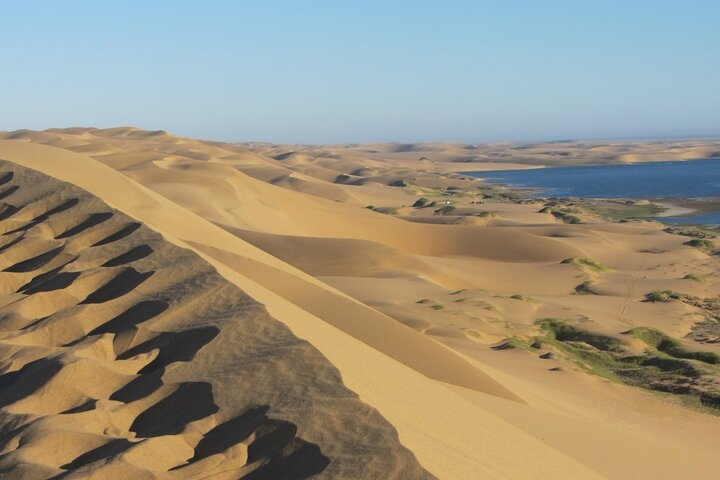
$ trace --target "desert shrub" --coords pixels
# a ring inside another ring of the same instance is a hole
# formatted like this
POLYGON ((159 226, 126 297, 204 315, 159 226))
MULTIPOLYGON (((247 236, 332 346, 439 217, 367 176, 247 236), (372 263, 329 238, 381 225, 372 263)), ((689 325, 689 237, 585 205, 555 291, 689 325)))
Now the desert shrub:
POLYGON ((674 300, 678 300, 682 298, 682 294, 669 290, 662 290, 660 291, 655 291, 648 293, 645 297, 646 301, 651 302, 661 302, 666 303, 674 300))
POLYGON ((714 250, 715 246, 713 242, 709 240, 699 238, 695 238, 688 241, 683 244, 693 247, 705 252, 711 252, 714 250))
POLYGON ((565 259, 560 263, 566 264, 570 264, 581 267, 586 268, 592 271, 597 273, 604 272, 610 270, 609 268, 601 263, 589 258, 585 257, 573 257, 565 259))

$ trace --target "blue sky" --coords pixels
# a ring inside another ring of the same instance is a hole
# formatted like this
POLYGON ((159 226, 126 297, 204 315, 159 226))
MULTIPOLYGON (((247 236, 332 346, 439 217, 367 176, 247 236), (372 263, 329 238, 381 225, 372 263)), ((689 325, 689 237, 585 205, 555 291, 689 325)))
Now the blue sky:
POLYGON ((259 1, 23 1, 0 4, 0 129, 131 125, 201 138, 302 143, 534 140, 686 136, 720 136, 720 4, 717 0, 475 1, 259 1))

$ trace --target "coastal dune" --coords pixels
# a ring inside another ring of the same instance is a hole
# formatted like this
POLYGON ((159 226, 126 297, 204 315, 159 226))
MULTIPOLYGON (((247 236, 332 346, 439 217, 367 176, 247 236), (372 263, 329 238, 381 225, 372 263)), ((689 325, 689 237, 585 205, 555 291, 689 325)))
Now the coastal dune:
MULTIPOLYGON (((701 307, 644 302, 645 293, 672 287, 704 298, 717 294, 716 257, 687 245, 687 238, 670 234, 652 222, 612 223, 593 219, 568 225, 535 203, 511 202, 478 181, 453 172, 464 154, 492 156, 501 146, 469 148, 455 145, 280 146, 207 142, 126 127, 102 130, 87 128, 0 133, 1 264, 0 400, 3 437, 0 470, 9 478, 395 478, 411 479, 530 478, 716 478, 717 417, 691 410, 644 390, 592 375, 551 344, 534 349, 522 343, 539 335, 538 319, 563 318, 596 334, 623 341, 639 355, 645 345, 623 333, 635 327, 655 327, 681 340, 684 347, 714 352, 715 343, 691 344, 687 338, 702 321, 701 307), (586 282, 596 293, 578 295, 575 288, 586 282), (703 282, 682 279, 691 271, 703 282)), ((518 158, 518 165, 536 164, 550 157, 541 146, 521 150, 533 159, 518 158)))

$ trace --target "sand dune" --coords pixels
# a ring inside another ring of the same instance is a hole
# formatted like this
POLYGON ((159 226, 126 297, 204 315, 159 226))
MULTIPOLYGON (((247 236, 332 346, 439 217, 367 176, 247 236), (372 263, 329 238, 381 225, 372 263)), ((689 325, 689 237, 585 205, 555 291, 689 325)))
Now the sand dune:
MULTIPOLYGON (((653 222, 612 223, 589 213, 575 226, 539 210, 543 207, 459 174, 463 162, 482 162, 483 168, 511 167, 710 156, 718 147, 711 141, 464 145, 426 144, 291 146, 206 142, 126 127, 104 130, 83 128, 0 134, 0 219, 5 239, 0 245, 2 335, 0 340, 3 446, 0 469, 11 478, 443 478, 717 478, 718 418, 680 405, 675 398, 592 374, 563 342, 529 346, 543 333, 537 323, 542 318, 558 318, 607 342, 619 342, 627 355, 650 355, 647 343, 626 333, 634 328, 657 328, 691 351, 717 352, 711 313, 700 300, 718 295, 717 256, 687 245, 687 237, 669 234, 653 222), (667 289, 693 296, 688 302, 645 303, 647 292, 667 289), (593 294, 577 294, 581 283, 593 294)), ((692 388, 712 391, 709 369, 692 388)), ((711 369, 692 359, 685 368, 711 369)))
POLYGON ((31 257, 4 268, 4 286, 21 284, 16 293, 6 292, 2 309, 3 403, 4 449, 0 467, 18 478, 112 476, 196 478, 233 470, 233 478, 303 478, 317 473, 332 478, 364 477, 369 472, 401 478, 430 478, 407 449, 401 446, 392 426, 344 386, 338 371, 314 347, 294 336, 286 326, 270 317, 263 307, 218 275, 207 263, 188 251, 173 246, 143 225, 128 233, 132 220, 78 189, 5 162, 1 169, 14 173, 12 184, 20 188, 5 201, 21 210, 2 221, 5 235, 21 230, 21 240, 6 248, 4 259, 31 257))

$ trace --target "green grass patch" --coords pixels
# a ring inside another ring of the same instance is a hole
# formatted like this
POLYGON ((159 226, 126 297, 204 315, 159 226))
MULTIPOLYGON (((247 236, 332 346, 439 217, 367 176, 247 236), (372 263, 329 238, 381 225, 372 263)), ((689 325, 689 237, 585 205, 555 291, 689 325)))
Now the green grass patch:
POLYGON ((616 222, 627 220, 647 218, 656 216, 664 211, 664 208, 653 204, 642 205, 632 204, 608 204, 603 203, 599 204, 591 204, 585 207, 587 210, 600 216, 608 220, 616 222))
POLYGON ((613 351, 618 352, 622 351, 622 342, 612 337, 596 334, 576 328, 564 319, 547 318, 542 319, 537 322, 541 329, 548 333, 550 338, 561 342, 579 342, 584 343, 600 351, 613 351))
POLYGON ((529 344, 524 340, 516 336, 512 336, 504 340, 498 344, 491 347, 493 350, 497 350, 499 351, 503 350, 520 349, 529 349, 529 344))
POLYGON ((446 196, 444 191, 442 189, 426 187, 421 187, 413 185, 414 186, 408 186, 403 191, 409 195, 418 196, 426 196, 435 197, 446 196))
POLYGON ((544 333, 545 337, 535 337, 532 347, 551 346, 564 353, 568 359, 587 371, 617 382, 658 392, 672 394, 689 406, 713 410, 713 414, 720 414, 720 390, 710 381, 702 380, 719 374, 720 356, 713 353, 691 351, 685 348, 677 341, 657 330, 648 328, 636 328, 628 332, 644 342, 649 348, 642 354, 633 354, 624 343, 616 338, 583 330, 562 319, 547 318, 536 321, 544 333))
POLYGON ((569 264, 577 266, 586 269, 595 273, 600 273, 605 272, 610 270, 610 268, 597 261, 590 258, 584 257, 573 257, 565 259, 560 263, 565 264, 569 264))
POLYGON ((581 219, 577 216, 572 214, 576 211, 565 208, 549 207, 549 206, 541 209, 538 213, 549 213, 556 218, 568 224, 578 224, 582 223, 581 219))
POLYGON ((704 282, 706 278, 702 275, 700 275, 692 273, 688 273, 682 278, 684 279, 691 280, 697 282, 704 282))
POLYGON ((683 359, 690 359, 713 365, 720 365, 720 355, 711 352, 699 351, 691 351, 682 346, 679 341, 668 336, 658 330, 645 327, 638 327, 631 330, 631 333, 637 338, 641 340, 649 346, 674 358, 683 359))

